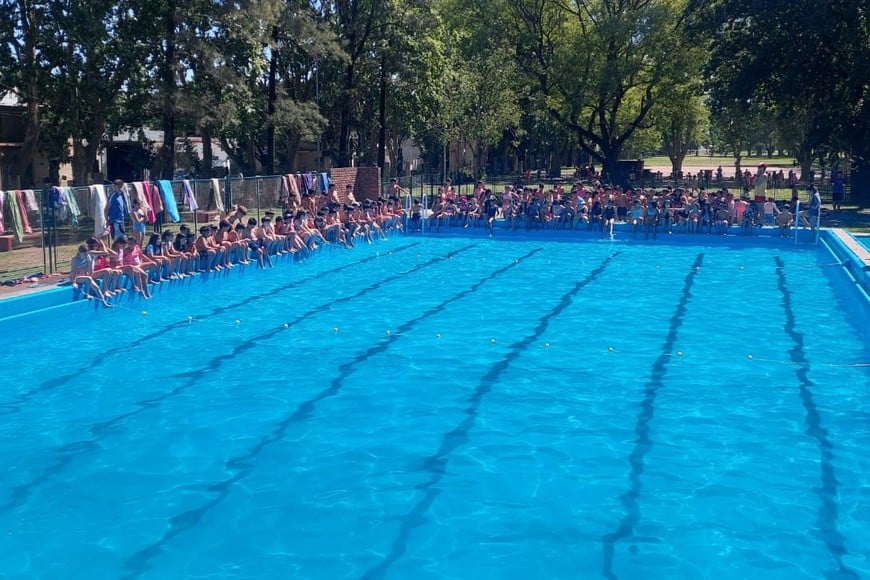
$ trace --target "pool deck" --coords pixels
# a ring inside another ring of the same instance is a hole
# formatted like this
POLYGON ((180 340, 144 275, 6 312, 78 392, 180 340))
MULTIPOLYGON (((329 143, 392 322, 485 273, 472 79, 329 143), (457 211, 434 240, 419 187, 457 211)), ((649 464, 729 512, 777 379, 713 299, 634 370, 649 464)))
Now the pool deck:
MULTIPOLYGON (((32 311, 87 302, 83 300, 74 301, 72 289, 67 285, 60 286, 67 278, 61 273, 34 283, 24 283, 14 286, 0 286, 0 320, 25 314, 32 311)), ((794 244, 794 232, 787 240, 778 236, 778 228, 768 226, 756 229, 752 235, 746 235, 736 226, 731 227, 727 235, 694 234, 678 233, 672 235, 659 233, 656 241, 645 240, 643 232, 638 232, 636 239, 632 234, 630 224, 618 223, 615 228, 620 241, 642 244, 706 243, 715 244, 726 243, 776 245, 794 244)), ((821 240, 842 263, 844 267, 869 296, 870 294, 870 251, 859 242, 845 228, 821 228, 822 235, 821 240)), ((596 231, 578 230, 526 230, 506 231, 503 222, 496 222, 495 239, 520 239, 530 237, 544 237, 554 241, 562 240, 579 242, 601 240, 600 234, 596 231)), ((430 233, 427 228, 425 235, 452 237, 457 236, 482 237, 487 236, 485 228, 466 229, 454 227, 443 228, 441 233, 430 233)), ((802 227, 798 232, 798 245, 805 247, 815 244, 811 240, 812 230, 802 227)), ((419 234, 403 234, 411 238, 419 234)))

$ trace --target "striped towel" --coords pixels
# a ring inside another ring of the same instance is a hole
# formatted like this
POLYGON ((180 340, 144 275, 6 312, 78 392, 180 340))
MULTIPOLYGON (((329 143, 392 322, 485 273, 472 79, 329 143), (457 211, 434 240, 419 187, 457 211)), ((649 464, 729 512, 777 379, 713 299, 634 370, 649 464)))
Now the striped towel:
POLYGON ((21 221, 24 227, 24 231, 28 234, 32 233, 33 230, 29 220, 27 203, 26 203, 24 190, 16 190, 15 194, 20 214, 21 221))
POLYGON ((11 190, 5 192, 5 205, 8 211, 11 222, 11 226, 16 239, 19 243, 23 241, 24 234, 16 192, 11 190))
POLYGON ((61 193, 69 210, 71 218, 71 225, 76 232, 79 225, 79 216, 81 215, 81 211, 79 207, 72 188, 70 187, 61 188, 61 193))
POLYGON ((185 179, 182 182, 184 201, 192 212, 198 210, 198 206, 196 198, 191 185, 190 180, 185 179))
POLYGON ((36 192, 32 189, 27 189, 23 191, 25 204, 27 211, 35 212, 40 210, 39 202, 37 201, 36 192))

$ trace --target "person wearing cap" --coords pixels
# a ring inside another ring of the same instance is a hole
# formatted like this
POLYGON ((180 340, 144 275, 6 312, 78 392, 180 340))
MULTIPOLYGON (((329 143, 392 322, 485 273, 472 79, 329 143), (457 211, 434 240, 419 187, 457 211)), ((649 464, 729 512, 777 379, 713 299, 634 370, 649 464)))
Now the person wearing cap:
POLYGON ((266 254, 265 249, 265 245, 262 241, 255 237, 254 233, 257 228, 257 220, 254 218, 248 218, 246 225, 243 229, 237 231, 242 242, 248 245, 249 258, 255 258, 261 268, 265 268, 265 263, 267 259, 271 260, 266 254))
POLYGON ((179 229, 179 233, 176 235, 172 245, 176 252, 185 252, 189 250, 190 244, 190 228, 186 225, 181 225, 179 229))
POLYGON ((272 222, 273 212, 266 212, 258 227, 253 230, 252 235, 259 241, 265 252, 265 258, 270 267, 274 267, 270 256, 284 253, 283 248, 283 239, 276 235, 272 222))
POLYGON ((204 225, 199 228, 199 235, 194 242, 194 249, 198 258, 198 268, 199 272, 204 272, 216 269, 218 270, 223 269, 218 263, 218 256, 216 251, 213 247, 210 239, 212 235, 212 231, 210 225, 204 225))

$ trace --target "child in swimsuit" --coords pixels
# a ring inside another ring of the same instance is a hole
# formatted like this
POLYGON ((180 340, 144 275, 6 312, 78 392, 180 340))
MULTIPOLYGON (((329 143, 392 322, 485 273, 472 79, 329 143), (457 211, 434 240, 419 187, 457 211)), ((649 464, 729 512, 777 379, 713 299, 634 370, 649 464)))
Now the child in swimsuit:
POLYGON ((95 257, 89 253, 87 245, 79 245, 76 255, 71 260, 69 278, 73 288, 90 298, 92 294, 88 294, 88 289, 96 297, 100 300, 105 307, 111 307, 112 305, 108 303, 100 287, 93 278, 95 257))

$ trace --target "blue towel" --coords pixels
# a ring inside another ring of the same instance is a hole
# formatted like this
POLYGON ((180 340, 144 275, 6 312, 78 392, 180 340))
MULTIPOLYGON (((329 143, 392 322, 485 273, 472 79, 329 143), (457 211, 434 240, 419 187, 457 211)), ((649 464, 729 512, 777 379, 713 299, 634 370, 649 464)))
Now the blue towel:
POLYGON ((329 188, 329 177, 328 173, 320 173, 320 192, 327 192, 329 188))
POLYGON ((167 180, 158 180, 158 187, 164 203, 164 208, 170 217, 173 223, 177 223, 181 221, 176 202, 172 188, 171 182, 167 180))

